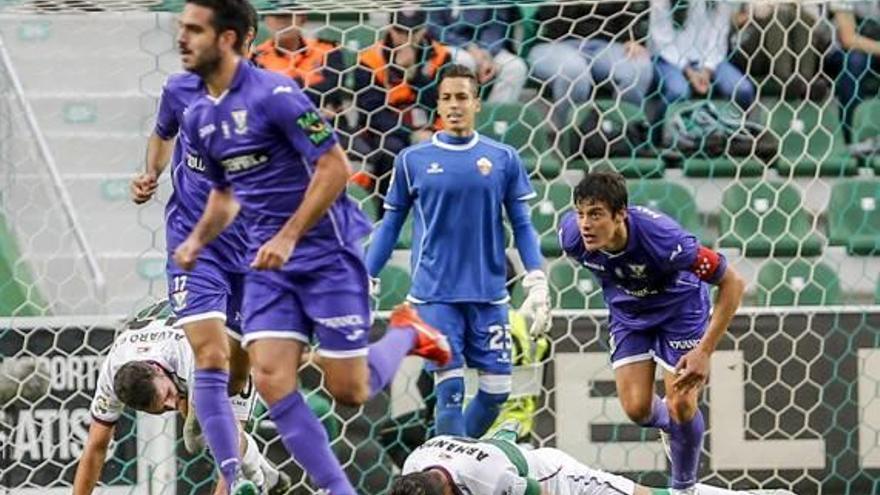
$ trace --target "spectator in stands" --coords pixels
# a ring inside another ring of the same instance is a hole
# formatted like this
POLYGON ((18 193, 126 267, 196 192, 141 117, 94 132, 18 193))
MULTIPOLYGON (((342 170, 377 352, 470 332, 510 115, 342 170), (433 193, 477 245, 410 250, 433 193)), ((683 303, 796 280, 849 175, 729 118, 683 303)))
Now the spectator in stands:
POLYGON ((455 63, 462 64, 475 71, 483 88, 492 88, 485 100, 491 103, 511 103, 517 101, 526 81, 528 69, 524 60, 514 54, 515 50, 511 34, 520 17, 518 8, 510 6, 495 8, 450 8, 432 11, 428 18, 428 29, 431 36, 452 48, 455 63))
POLYGON ((833 47, 828 60, 832 74, 836 76, 835 93, 841 104, 844 138, 848 143, 852 141, 853 116, 858 103, 866 98, 876 97, 878 93, 878 72, 880 72, 880 1, 862 1, 860 2, 838 2, 831 5, 835 34, 833 47))
POLYGON ((354 144, 355 150, 366 157, 377 180, 379 211, 385 210, 381 205, 390 180, 390 172, 398 152, 411 144, 428 138, 436 127, 431 113, 436 106, 437 96, 435 77, 440 68, 451 61, 451 52, 446 46, 431 38, 427 32, 425 12, 417 10, 400 10, 392 14, 391 24, 380 41, 359 53, 355 77, 355 103, 360 115, 358 129, 354 144))
POLYGON ((539 43, 532 48, 528 56, 534 78, 549 83, 554 101, 553 123, 560 128, 568 124, 571 117, 571 107, 585 103, 593 97, 593 86, 608 82, 621 99, 641 105, 651 85, 652 71, 650 56, 644 44, 647 31, 647 3, 638 1, 604 1, 586 3, 579 5, 550 5, 539 8, 535 18, 541 22, 539 30, 539 43))
POLYGON ((659 116, 664 115, 667 105, 696 96, 719 96, 726 99, 731 98, 743 109, 749 109, 756 97, 756 87, 741 70, 728 61, 728 41, 736 8, 732 3, 706 0, 651 0, 650 14, 649 45, 655 58, 655 79, 662 105, 659 116))
POLYGON ((335 43, 305 36, 302 29, 306 20, 306 14, 296 13, 292 14, 270 14, 265 16, 264 21, 271 35, 266 41, 254 48, 250 59, 261 68, 288 75, 295 80, 327 118, 332 120, 342 107, 341 75, 345 67, 341 50, 335 43))

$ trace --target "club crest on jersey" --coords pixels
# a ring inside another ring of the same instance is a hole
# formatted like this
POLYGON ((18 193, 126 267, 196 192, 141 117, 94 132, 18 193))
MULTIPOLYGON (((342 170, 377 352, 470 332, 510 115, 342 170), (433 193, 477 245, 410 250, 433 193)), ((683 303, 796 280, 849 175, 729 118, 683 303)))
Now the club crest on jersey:
POLYGON ((491 172, 493 165, 491 161, 485 157, 481 157, 476 163, 478 169, 480 173, 484 176, 488 176, 491 172))
POLYGON ((235 125, 235 134, 242 135, 247 133, 247 110, 237 110, 230 113, 232 117, 235 125))
POLYGON ((644 264, 638 265, 640 264, 628 264, 628 267, 634 279, 635 278, 645 278, 645 273, 646 265, 644 264))
POLYGON ((437 162, 433 162, 431 163, 430 163, 426 170, 427 175, 428 174, 439 174, 444 172, 444 170, 442 166, 437 162))

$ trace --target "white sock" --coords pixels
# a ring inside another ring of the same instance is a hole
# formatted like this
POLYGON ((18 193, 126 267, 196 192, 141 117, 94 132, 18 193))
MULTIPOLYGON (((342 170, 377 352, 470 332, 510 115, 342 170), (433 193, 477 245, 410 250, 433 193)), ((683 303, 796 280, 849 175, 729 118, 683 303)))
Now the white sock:
POLYGON ((242 473, 247 479, 253 482, 258 486, 265 487, 266 479, 261 468, 261 462, 263 459, 255 440, 251 436, 246 433, 242 432, 246 446, 245 450, 242 457, 242 473))
POLYGON ((740 493, 742 492, 733 491, 719 487, 715 487, 703 484, 697 484, 696 487, 697 488, 696 493, 698 495, 731 495, 740 493))

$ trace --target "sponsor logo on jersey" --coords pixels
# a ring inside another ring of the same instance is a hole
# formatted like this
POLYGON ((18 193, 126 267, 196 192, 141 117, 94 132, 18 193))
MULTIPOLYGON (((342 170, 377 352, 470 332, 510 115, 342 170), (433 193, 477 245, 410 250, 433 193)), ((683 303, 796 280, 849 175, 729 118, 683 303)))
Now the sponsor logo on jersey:
POLYGON ((428 174, 439 174, 444 172, 444 170, 441 165, 437 162, 431 162, 426 170, 427 175, 428 174))
POLYGON ((209 135, 215 132, 217 127, 213 124, 209 124, 207 125, 199 128, 198 134, 199 133, 199 138, 204 138, 209 135))
POLYGON ((273 95, 285 93, 293 93, 293 88, 290 86, 277 86, 273 89, 272 93, 273 95))
POLYGON ((322 325, 331 328, 338 328, 360 326, 365 326, 365 322, 361 316, 356 314, 352 314, 350 315, 346 315, 327 318, 315 318, 316 321, 322 325))
POLYGON ((311 143, 315 146, 320 145, 332 137, 332 131, 315 111, 309 111, 296 119, 296 124, 304 132, 311 143))
POLYGON ((222 166, 230 173, 234 173, 246 171, 264 165, 269 162, 269 155, 263 152, 257 152, 228 158, 221 161, 222 166))
POLYGON ((187 153, 186 158, 186 163, 187 167, 197 172, 201 173, 205 171, 205 167, 203 161, 199 156, 187 153))
POLYGON ((248 132, 247 121, 247 110, 236 110, 231 112, 232 117, 235 125, 235 134, 242 135, 248 132))
POLYGON ((476 163, 476 165, 480 173, 484 176, 488 176, 491 172, 493 165, 489 159, 485 157, 481 157, 476 163))
POLYGON ((593 270, 600 271, 605 271, 605 266, 601 265, 587 261, 583 261, 582 264, 586 267, 593 270))

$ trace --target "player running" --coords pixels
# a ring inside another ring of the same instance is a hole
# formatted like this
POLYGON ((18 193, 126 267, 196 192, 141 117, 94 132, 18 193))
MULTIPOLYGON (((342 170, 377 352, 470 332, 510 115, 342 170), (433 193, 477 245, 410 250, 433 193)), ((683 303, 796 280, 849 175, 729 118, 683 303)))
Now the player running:
POLYGON ((559 229, 560 244, 568 256, 591 271, 601 280, 604 298, 609 310, 611 358, 620 402, 629 418, 641 426, 659 428, 668 438, 672 470, 672 493, 693 495, 705 426, 698 405, 698 398, 709 371, 710 358, 740 305, 746 283, 721 254, 701 245, 693 234, 685 231, 669 217, 640 206, 629 207, 625 178, 614 172, 588 173, 573 191, 575 212, 564 216, 559 229), (654 392, 655 368, 658 363, 663 370, 666 398, 661 400, 654 392), (709 284, 718 286, 716 304, 710 315, 709 284))
MULTIPOLYGON (((178 410, 187 420, 184 432, 185 445, 192 454, 201 449, 203 443, 191 426, 193 422, 190 391, 195 370, 195 358, 182 330, 175 326, 174 318, 168 318, 170 311, 160 311, 168 302, 162 302, 149 312, 150 318, 134 320, 115 340, 99 371, 96 390, 90 408, 92 419, 84 449, 76 471, 73 489, 73 495, 87 495, 93 492, 107 457, 107 449, 113 437, 116 424, 126 406, 152 415, 178 410)), ((255 440, 240 430, 243 462, 242 469, 244 477, 255 485, 261 494, 265 489, 269 495, 281 495, 287 492, 292 484, 289 477, 272 466, 261 454, 255 440)), ((230 398, 236 419, 242 422, 249 420, 256 394, 234 396, 230 398)))
POLYGON ((517 152, 511 147, 479 135, 474 128, 476 115, 480 108, 478 82, 473 72, 461 65, 452 65, 442 72, 439 81, 438 112, 444 123, 444 130, 433 135, 431 141, 405 148, 396 158, 392 182, 385 200, 386 213, 369 249, 367 263, 371 277, 377 277, 390 256, 397 238, 410 209, 415 209, 413 248, 411 256, 412 287, 408 296, 426 322, 440 330, 450 339, 454 359, 447 365, 428 364, 428 369, 436 373, 436 433, 480 437, 491 426, 511 391, 511 343, 507 304, 504 211, 510 220, 517 248, 527 272, 522 284, 529 292, 521 311, 534 319, 533 333, 541 333, 550 322, 548 288, 537 236, 531 224, 527 201, 535 195, 517 152), (479 391, 463 413, 464 365, 479 370, 479 391))
MULTIPOLYGON (((257 390, 267 403, 284 445, 320 488, 334 495, 351 495, 355 492, 329 446, 327 435, 297 389, 297 375, 303 348, 316 337, 326 388, 340 403, 358 405, 384 388, 391 380, 405 355, 412 352, 444 364, 449 358, 448 344, 441 334, 422 323, 412 308, 402 306, 393 312, 389 330, 380 341, 368 346, 370 322, 369 285, 360 243, 371 227, 365 216, 343 192, 350 173, 349 163, 335 136, 306 95, 290 78, 255 68, 241 58, 236 47, 246 33, 246 0, 189 0, 178 22, 183 67, 199 76, 208 93, 190 106, 183 125, 202 159, 206 174, 214 184, 201 219, 177 250, 173 259, 186 271, 197 267, 198 254, 241 213, 248 232, 250 270, 245 277, 243 344, 247 347, 257 390)), ((218 458, 232 459, 236 451, 214 452, 218 458)))

